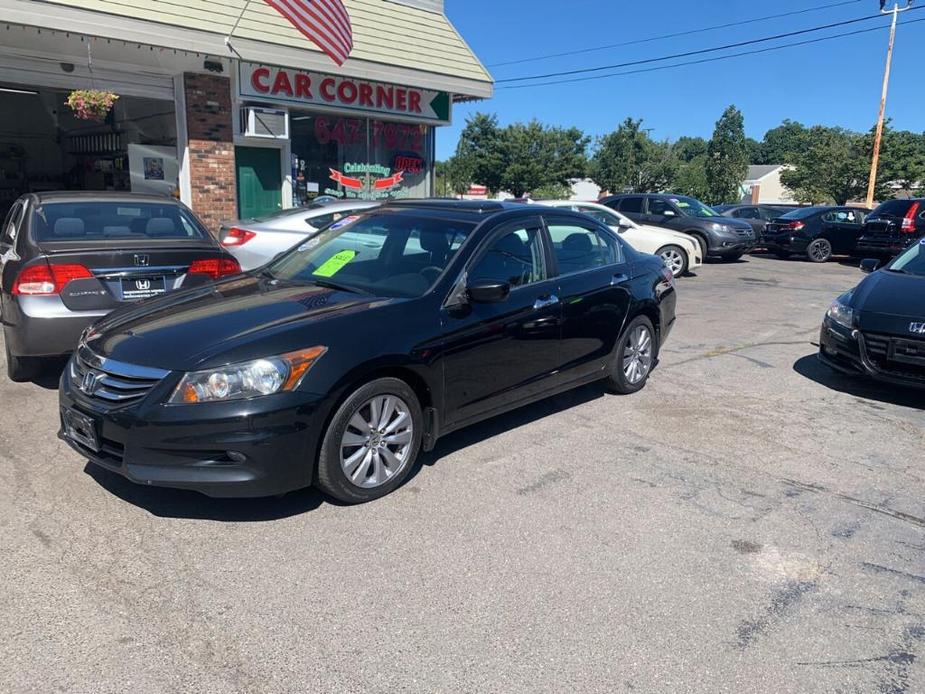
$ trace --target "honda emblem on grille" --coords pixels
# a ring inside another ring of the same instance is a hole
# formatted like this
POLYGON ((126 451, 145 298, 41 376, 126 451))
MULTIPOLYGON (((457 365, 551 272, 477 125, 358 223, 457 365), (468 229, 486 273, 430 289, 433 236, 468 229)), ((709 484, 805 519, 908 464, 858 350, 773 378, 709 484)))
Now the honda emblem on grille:
POLYGON ((80 390, 87 395, 93 395, 98 387, 102 374, 96 371, 88 370, 82 377, 79 387, 80 390))
POLYGON ((909 327, 909 332, 916 334, 925 334, 925 323, 921 322, 912 322, 909 327))
POLYGON ((145 254, 134 254, 134 265, 141 267, 145 267, 149 266, 149 255, 145 254))
POLYGON ((145 291, 150 289, 151 285, 151 281, 147 279, 139 279, 141 280, 136 280, 135 284, 137 290, 145 291))

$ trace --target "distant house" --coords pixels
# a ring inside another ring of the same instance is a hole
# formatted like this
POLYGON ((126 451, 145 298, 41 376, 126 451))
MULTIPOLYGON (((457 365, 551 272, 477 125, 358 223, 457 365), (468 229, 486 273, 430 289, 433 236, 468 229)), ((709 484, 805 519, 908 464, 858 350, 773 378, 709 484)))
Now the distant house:
POLYGON ((781 183, 781 173, 788 167, 784 165, 753 165, 748 167, 746 179, 740 186, 741 198, 740 202, 749 204, 792 204, 796 203, 792 192, 781 183))

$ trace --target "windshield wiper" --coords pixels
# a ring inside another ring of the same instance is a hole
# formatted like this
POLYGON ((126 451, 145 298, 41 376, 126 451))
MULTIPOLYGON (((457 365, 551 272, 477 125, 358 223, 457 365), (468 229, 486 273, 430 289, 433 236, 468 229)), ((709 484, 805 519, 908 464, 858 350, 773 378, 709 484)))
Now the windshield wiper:
POLYGON ((359 289, 348 285, 347 285, 332 281, 328 279, 321 279, 313 277, 305 281, 314 284, 331 289, 354 293, 366 293, 359 289))

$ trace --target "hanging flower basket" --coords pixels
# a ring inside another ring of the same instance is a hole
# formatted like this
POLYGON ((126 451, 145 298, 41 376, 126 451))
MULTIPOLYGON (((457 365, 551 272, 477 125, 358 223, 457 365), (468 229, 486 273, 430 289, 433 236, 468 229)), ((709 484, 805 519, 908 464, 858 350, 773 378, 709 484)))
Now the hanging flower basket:
POLYGON ((102 122, 106 118, 119 96, 113 92, 91 89, 73 91, 67 96, 66 104, 73 112, 76 118, 83 120, 102 122))

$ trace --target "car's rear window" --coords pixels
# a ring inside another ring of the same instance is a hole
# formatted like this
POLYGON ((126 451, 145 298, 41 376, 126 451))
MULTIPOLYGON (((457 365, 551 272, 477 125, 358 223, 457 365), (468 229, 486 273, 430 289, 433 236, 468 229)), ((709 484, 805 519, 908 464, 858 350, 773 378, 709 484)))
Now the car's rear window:
POLYGON ((889 217, 902 218, 907 214, 910 208, 914 204, 915 200, 888 200, 880 205, 871 213, 870 218, 876 218, 889 217))
POLYGON ((826 208, 814 207, 808 207, 804 208, 800 208, 781 215, 780 218, 785 219, 803 219, 808 218, 823 211, 826 208))
POLYGON ((98 202, 92 201, 44 203, 35 210, 32 227, 33 238, 40 242, 93 241, 105 241, 117 239, 203 239, 208 234, 195 218, 183 208, 173 203, 139 202, 127 200, 98 202))

